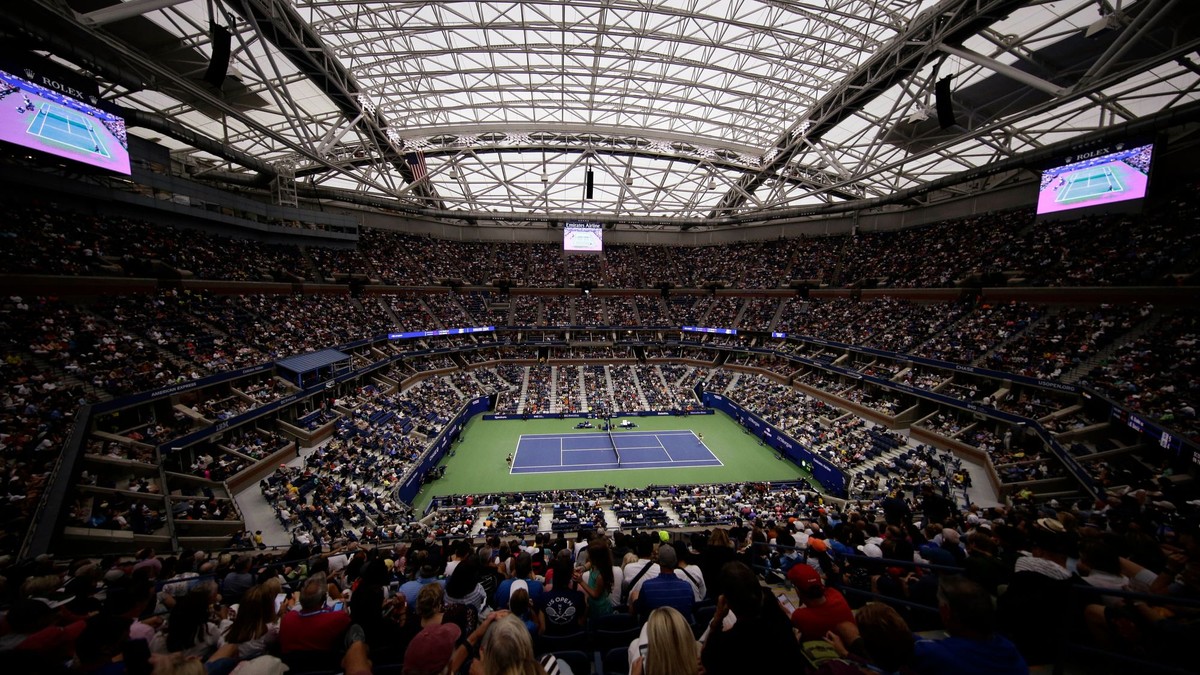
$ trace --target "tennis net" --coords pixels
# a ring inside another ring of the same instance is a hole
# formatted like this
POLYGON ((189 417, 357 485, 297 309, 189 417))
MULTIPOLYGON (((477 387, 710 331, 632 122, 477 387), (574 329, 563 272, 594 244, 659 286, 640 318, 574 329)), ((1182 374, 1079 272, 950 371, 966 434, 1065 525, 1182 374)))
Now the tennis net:
POLYGON ((616 464, 619 468, 621 465, 621 456, 613 435, 610 429, 607 433, 613 451, 616 458, 616 464))

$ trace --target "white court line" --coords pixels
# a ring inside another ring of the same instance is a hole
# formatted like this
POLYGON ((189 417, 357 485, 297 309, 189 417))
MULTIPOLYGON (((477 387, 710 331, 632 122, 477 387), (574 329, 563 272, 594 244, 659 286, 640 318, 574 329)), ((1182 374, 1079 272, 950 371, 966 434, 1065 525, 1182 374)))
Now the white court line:
MULTIPOLYGON (((668 465, 657 467, 667 469, 672 464, 685 464, 682 468, 724 466, 723 462, 703 441, 699 441, 697 434, 690 430, 674 430, 665 432, 639 432, 620 435, 628 437, 633 436, 652 436, 658 442, 658 446, 639 446, 619 449, 623 451, 658 449, 664 451, 668 459, 636 462, 622 461, 619 466, 614 463, 608 464, 582 464, 577 466, 602 466, 607 468, 593 469, 578 469, 571 465, 562 462, 564 452, 593 452, 607 449, 607 447, 568 449, 563 447, 563 442, 566 438, 586 436, 590 434, 519 434, 517 447, 509 473, 513 475, 519 467, 522 473, 547 473, 571 471, 606 471, 619 470, 629 465, 648 464, 668 465), (560 462, 556 465, 539 465, 517 466, 517 457, 522 441, 527 438, 532 439, 557 438, 560 443, 560 462), (664 435, 691 435, 711 456, 707 459, 692 459, 676 460, 657 437, 664 435), (558 469, 561 471, 535 471, 538 469, 558 469)), ((589 435, 606 436, 607 432, 597 432, 589 435)))
MULTIPOLYGON (((538 434, 521 434, 519 438, 549 438, 572 437, 582 437, 590 435, 606 435, 608 432, 589 430, 578 430, 578 432, 550 433, 538 434)), ((653 435, 694 435, 694 431, 686 430, 642 431, 617 433, 619 429, 614 428, 614 435, 624 436, 653 435)))
MULTIPOLYGON (((617 466, 613 463, 604 465, 596 464, 583 464, 577 466, 603 466, 607 468, 595 469, 579 469, 569 465, 543 465, 522 467, 522 473, 547 473, 573 471, 609 471, 618 470, 617 466), (558 469, 561 471, 523 471, 526 469, 558 469)), ((691 463, 687 468, 698 468, 723 466, 719 459, 714 458, 718 464, 712 464, 710 460, 689 460, 689 462, 709 462, 707 463, 691 463)), ((665 465, 656 468, 671 469, 670 464, 683 462, 657 461, 649 461, 647 462, 622 462, 621 468, 633 464, 658 464, 665 465)))
POLYGON ((43 102, 35 113, 26 132, 36 136, 41 136, 41 129, 45 127, 45 122, 48 116, 44 112, 45 108, 48 104, 43 102), (34 131, 33 127, 39 123, 40 120, 41 124, 38 131, 34 131))
MULTIPOLYGON (((631 448, 616 448, 622 452, 628 450, 663 450, 667 449, 660 445, 641 445, 631 448)), ((568 448, 562 452, 594 452, 597 450, 605 450, 612 451, 612 447, 605 448, 568 448)), ((670 457, 671 453, 667 452, 667 456, 670 457)))

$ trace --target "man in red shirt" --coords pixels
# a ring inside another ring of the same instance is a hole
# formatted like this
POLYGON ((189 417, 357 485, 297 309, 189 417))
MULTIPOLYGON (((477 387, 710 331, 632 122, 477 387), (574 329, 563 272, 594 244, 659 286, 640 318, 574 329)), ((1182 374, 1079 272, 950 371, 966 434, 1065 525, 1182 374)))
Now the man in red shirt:
POLYGON ((327 579, 325 573, 319 572, 307 578, 300 593, 300 611, 286 612, 280 622, 279 640, 281 651, 286 658, 290 652, 326 652, 340 658, 344 633, 351 624, 351 617, 346 611, 327 608, 327 579))
POLYGON ((794 627, 799 630, 801 641, 819 640, 841 623, 854 621, 852 610, 840 592, 834 589, 824 587, 819 573, 811 566, 805 563, 799 563, 788 570, 788 578, 796 588, 799 601, 803 604, 791 614, 791 620, 794 627))

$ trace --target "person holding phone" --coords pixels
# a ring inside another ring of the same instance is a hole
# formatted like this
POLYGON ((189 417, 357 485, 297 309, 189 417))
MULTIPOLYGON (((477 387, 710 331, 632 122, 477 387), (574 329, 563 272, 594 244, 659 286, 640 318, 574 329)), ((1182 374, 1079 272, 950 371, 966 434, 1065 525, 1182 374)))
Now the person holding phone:
POLYGON ((722 566, 719 582, 723 592, 718 598, 717 608, 701 641, 703 645, 701 656, 706 675, 742 675, 748 672, 746 654, 755 654, 752 672, 793 672, 803 658, 788 618, 769 589, 761 586, 759 578, 749 566, 739 561, 733 561, 722 566))
POLYGON ((811 565, 800 563, 788 570, 788 579, 793 583, 802 606, 793 610, 790 615, 793 626, 800 632, 802 640, 820 640, 840 623, 854 623, 854 615, 847 602, 840 592, 835 589, 825 587, 818 572, 811 565))
POLYGON ((631 646, 631 664, 630 675, 696 675, 699 670, 699 648, 692 631, 682 614, 670 606, 652 610, 639 638, 631 646))

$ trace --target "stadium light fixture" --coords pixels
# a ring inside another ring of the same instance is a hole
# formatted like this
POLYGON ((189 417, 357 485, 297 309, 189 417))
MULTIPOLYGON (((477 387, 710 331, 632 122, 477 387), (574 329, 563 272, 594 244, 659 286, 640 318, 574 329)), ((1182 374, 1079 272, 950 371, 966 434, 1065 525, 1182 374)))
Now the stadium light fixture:
POLYGON ((907 123, 914 124, 928 120, 931 115, 929 108, 923 104, 918 104, 906 120, 907 123))
POLYGON ((1086 38, 1094 38, 1103 33, 1108 31, 1118 29, 1121 25, 1121 21, 1115 13, 1101 16, 1101 18, 1089 25, 1085 30, 1084 34, 1086 38))

